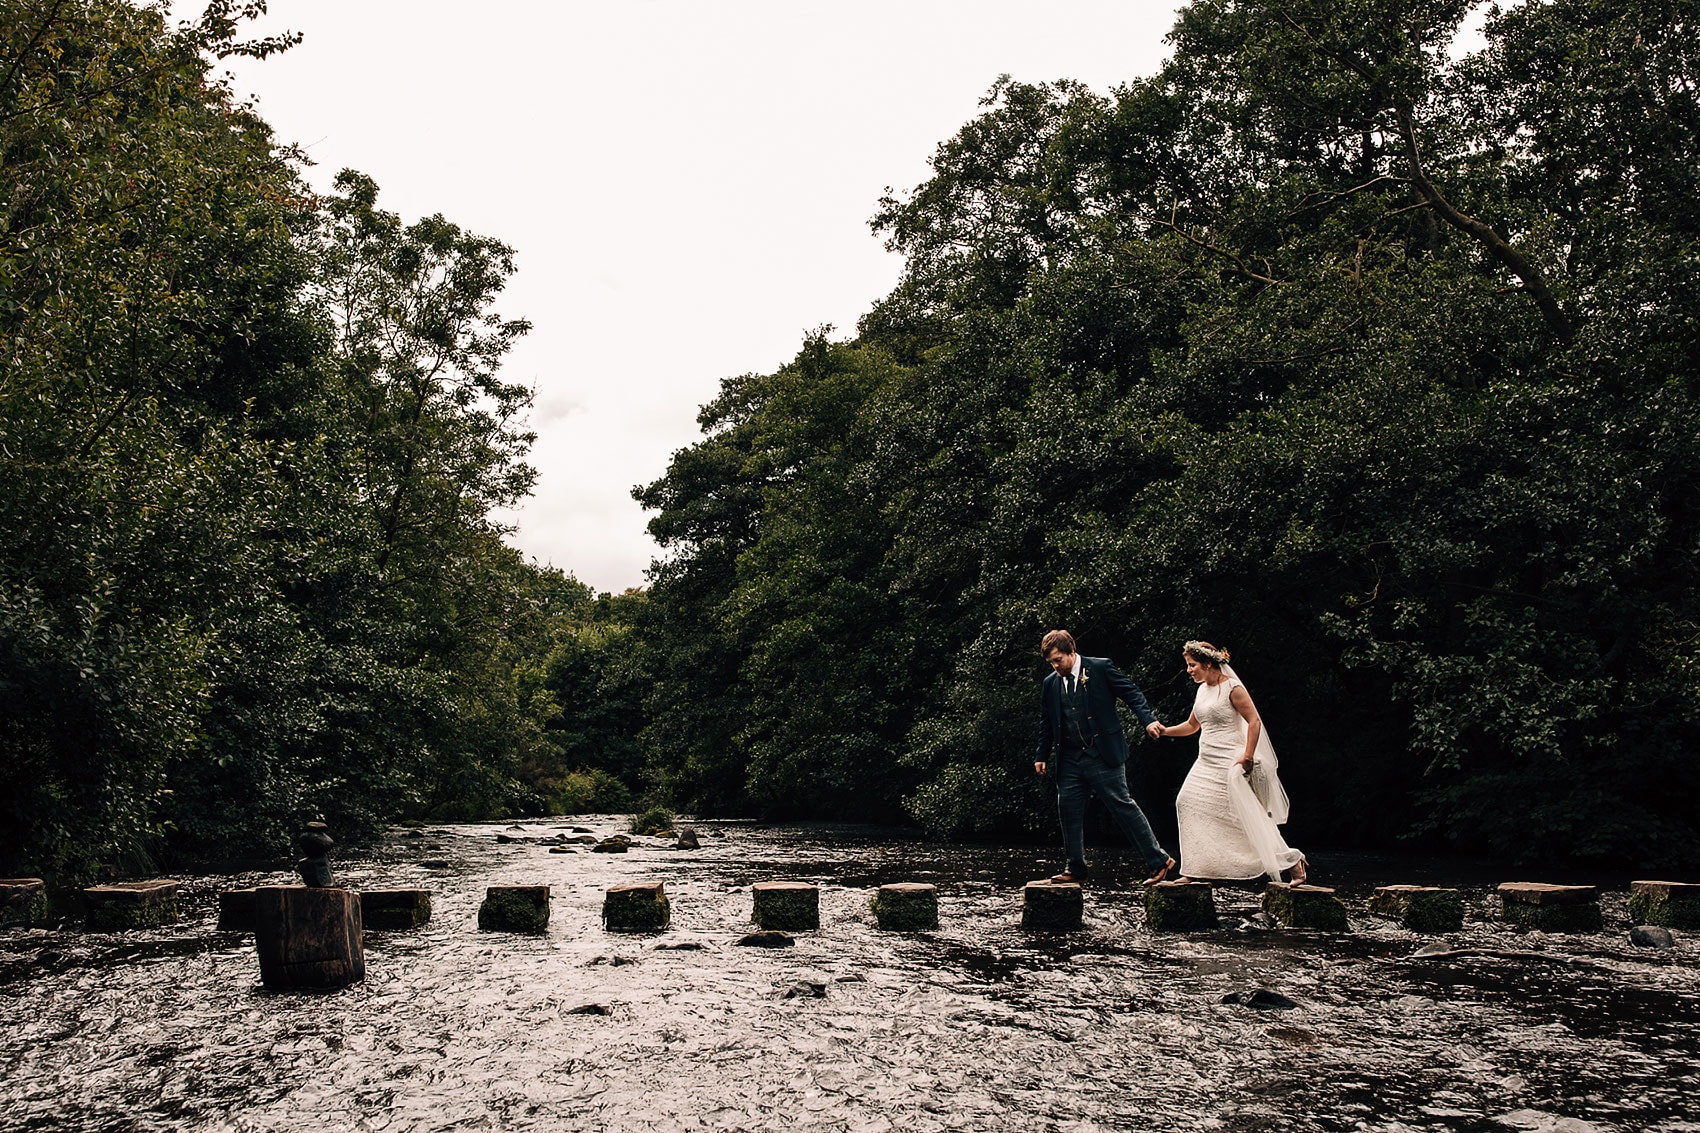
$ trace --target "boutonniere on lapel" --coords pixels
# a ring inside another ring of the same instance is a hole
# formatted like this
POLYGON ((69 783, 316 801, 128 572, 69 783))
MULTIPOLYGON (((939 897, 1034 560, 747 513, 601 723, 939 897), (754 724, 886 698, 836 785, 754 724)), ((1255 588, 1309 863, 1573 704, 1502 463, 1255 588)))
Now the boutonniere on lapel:
POLYGON ((1083 693, 1086 691, 1090 673, 1089 668, 1082 663, 1080 681, 1079 679, 1080 688, 1083 693))

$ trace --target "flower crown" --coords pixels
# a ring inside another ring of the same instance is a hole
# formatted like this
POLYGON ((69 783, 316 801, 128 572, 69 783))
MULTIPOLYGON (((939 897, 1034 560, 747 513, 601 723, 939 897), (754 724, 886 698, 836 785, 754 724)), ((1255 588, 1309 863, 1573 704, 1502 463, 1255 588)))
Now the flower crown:
POLYGON ((1230 658, 1229 650, 1214 648, 1201 641, 1195 640, 1188 640, 1184 646, 1184 651, 1193 655, 1198 658, 1210 661, 1219 666, 1228 662, 1230 658))

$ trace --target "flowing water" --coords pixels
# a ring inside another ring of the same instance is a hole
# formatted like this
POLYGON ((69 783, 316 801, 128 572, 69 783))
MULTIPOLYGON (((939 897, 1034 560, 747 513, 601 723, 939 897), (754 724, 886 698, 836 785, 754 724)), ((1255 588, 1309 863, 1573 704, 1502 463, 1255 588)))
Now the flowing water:
POLYGON ((1605 932, 1574 935, 1517 933, 1498 923, 1487 877, 1418 876, 1414 861, 1318 856, 1313 868, 1354 909, 1350 934, 1297 933, 1266 927, 1255 886, 1218 889, 1223 932, 1161 937, 1147 932, 1131 864, 1106 851, 1087 897, 1085 931, 1047 938, 1019 928, 1020 885, 1055 868, 1049 849, 921 844, 889 830, 700 823, 701 851, 641 838, 629 854, 553 853, 536 841, 579 822, 605 834, 620 829, 606 818, 398 832, 369 855, 331 857, 340 884, 361 888, 426 887, 436 895, 433 920, 413 932, 367 933, 365 983, 324 995, 264 991, 251 936, 215 930, 218 890, 293 880, 283 872, 184 876, 185 916, 165 929, 92 936, 74 927, 0 931, 0 1128, 30 1130, 835 1130, 927 1133, 937 1130, 1480 1130, 1485 1131, 1700 1130, 1700 938, 1682 933, 1668 951, 1631 947, 1623 891, 1604 894, 1605 932), (1360 911, 1373 886, 1397 881, 1462 884, 1469 911, 1451 957, 1412 958, 1425 939, 1360 911), (752 882, 774 879, 818 881, 823 927, 782 950, 736 946, 749 927, 752 882), (601 895, 610 884, 659 878, 673 903, 672 928, 654 936, 613 935, 600 926, 601 895), (550 884, 553 920, 542 936, 479 932, 475 912, 487 884, 550 884), (871 887, 893 880, 938 884, 942 928, 925 934, 881 933, 867 908, 871 887), (1260 1010, 1223 999, 1258 988, 1282 993, 1294 1006, 1260 1010))

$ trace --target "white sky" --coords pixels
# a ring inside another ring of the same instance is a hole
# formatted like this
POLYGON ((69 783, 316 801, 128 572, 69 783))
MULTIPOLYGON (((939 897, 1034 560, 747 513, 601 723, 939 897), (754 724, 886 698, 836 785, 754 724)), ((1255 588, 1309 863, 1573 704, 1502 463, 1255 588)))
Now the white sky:
POLYGON ((517 248, 518 271, 495 309, 535 325, 510 356, 505 376, 535 385, 536 493, 512 518, 519 548, 603 591, 639 585, 656 550, 630 489, 662 476, 673 452, 699 439, 695 416, 725 376, 773 370, 793 357, 808 329, 831 323, 843 335, 896 281, 901 266, 866 225, 887 185, 906 192, 926 178, 932 151, 978 112, 978 100, 1002 72, 1028 82, 1074 78, 1101 90, 1154 72, 1168 52, 1163 41, 1179 5, 1162 0, 855 0, 830 4, 801 0, 484 0, 271 0, 271 11, 251 32, 302 31, 303 44, 267 61, 229 60, 238 93, 253 94, 282 141, 299 143, 317 163, 308 180, 322 189, 345 166, 370 174, 380 185, 379 205, 411 221, 430 212, 517 248))

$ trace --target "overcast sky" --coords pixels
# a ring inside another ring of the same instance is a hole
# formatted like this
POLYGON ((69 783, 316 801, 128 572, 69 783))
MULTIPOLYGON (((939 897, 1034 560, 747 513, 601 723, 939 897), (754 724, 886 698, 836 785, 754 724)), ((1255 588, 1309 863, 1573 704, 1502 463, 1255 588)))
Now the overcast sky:
POLYGON ((300 144, 316 163, 308 179, 322 189, 345 166, 374 176, 381 206, 411 221, 430 212, 516 247, 518 270, 496 310, 535 324, 507 362, 507 377, 535 385, 536 493, 512 518, 519 548, 603 591, 640 585, 656 550, 630 488, 661 476, 673 452, 699 439, 696 414, 726 376, 773 370, 794 356, 806 331, 826 323, 850 334, 858 316, 895 284, 901 266, 866 225, 887 185, 906 191, 926 178, 932 151, 978 112, 978 101, 1002 72, 1031 83, 1071 77, 1103 91, 1157 69, 1177 4, 1136 0, 1052 0, 1044 5, 993 0, 725 0, 606 0, 598 4, 509 0, 274 0, 255 33, 291 29, 306 35, 302 45, 264 62, 229 61, 237 91, 254 96, 281 140, 300 144))

